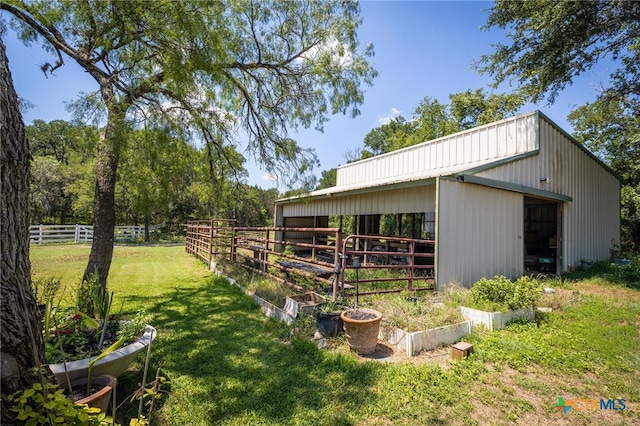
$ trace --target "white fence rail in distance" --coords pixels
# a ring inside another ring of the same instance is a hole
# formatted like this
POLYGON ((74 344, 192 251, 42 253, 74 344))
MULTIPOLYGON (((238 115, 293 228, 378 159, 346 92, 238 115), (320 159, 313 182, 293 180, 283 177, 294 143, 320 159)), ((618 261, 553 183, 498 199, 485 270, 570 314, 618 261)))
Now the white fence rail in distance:
MULTIPOLYGON (((32 244, 62 243, 64 242, 69 243, 88 244, 92 242, 93 238, 93 225, 30 225, 30 240, 32 244)), ((115 241, 134 241, 144 237, 144 226, 116 226, 114 235, 115 241)))

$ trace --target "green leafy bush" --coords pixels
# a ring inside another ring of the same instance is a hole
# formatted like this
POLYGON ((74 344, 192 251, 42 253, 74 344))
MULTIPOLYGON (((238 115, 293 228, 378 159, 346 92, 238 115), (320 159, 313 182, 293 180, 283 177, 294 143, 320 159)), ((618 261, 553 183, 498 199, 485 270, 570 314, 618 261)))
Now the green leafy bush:
POLYGON ((16 414, 16 419, 26 426, 52 424, 77 425, 108 425, 112 424, 109 418, 97 408, 90 408, 85 404, 77 405, 65 396, 62 389, 55 385, 46 383, 44 387, 37 381, 33 386, 9 396, 9 400, 14 405, 9 409, 16 414))
POLYGON ((477 306, 483 309, 494 310, 504 310, 505 307, 512 310, 516 310, 527 307, 535 307, 542 294, 542 285, 538 280, 525 276, 520 277, 514 282, 504 276, 496 276, 491 279, 483 278, 474 284, 471 289, 470 300, 477 306))

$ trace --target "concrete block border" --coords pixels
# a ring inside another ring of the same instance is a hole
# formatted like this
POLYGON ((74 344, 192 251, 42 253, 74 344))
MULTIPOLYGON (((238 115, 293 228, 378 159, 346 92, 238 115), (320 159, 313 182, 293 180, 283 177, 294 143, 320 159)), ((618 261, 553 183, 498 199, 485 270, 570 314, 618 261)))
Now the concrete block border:
POLYGON ((464 319, 471 322, 472 327, 480 325, 484 325, 488 329, 492 331, 504 328, 507 324, 516 320, 522 317, 524 317, 531 321, 535 320, 535 313, 533 309, 521 309, 516 311, 498 312, 489 312, 461 306, 460 309, 464 319))
MULTIPOLYGON (((501 312, 488 312, 466 307, 459 307, 465 321, 422 331, 410 332, 397 328, 393 329, 385 329, 384 325, 380 329, 378 338, 396 348, 405 352, 407 356, 414 356, 423 351, 433 350, 439 346, 457 343, 461 339, 472 331, 474 326, 483 325, 492 331, 502 329, 509 323, 523 316, 532 322, 535 318, 535 311, 531 309, 523 309, 515 311, 501 312)), ((295 321, 295 317, 241 286, 234 280, 216 271, 220 275, 224 277, 229 283, 239 288, 246 294, 252 297, 266 316, 285 322, 290 325, 295 321)))
POLYGON ((379 338, 387 342, 398 349, 405 351, 407 356, 413 356, 423 351, 433 350, 439 346, 456 343, 463 337, 471 332, 471 324, 468 320, 458 323, 439 327, 427 330, 414 332, 408 332, 398 328, 391 330, 380 330, 379 338))
POLYGON ((381 329, 378 338, 403 351, 409 356, 414 356, 423 351, 433 350, 439 346, 452 344, 457 342, 472 331, 475 326, 483 325, 492 331, 502 329, 509 323, 519 318, 524 317, 531 321, 535 320, 535 313, 533 309, 523 309, 515 311, 501 312, 488 312, 466 307, 460 307, 464 321, 459 323, 416 332, 408 332, 398 328, 390 330, 381 329))
POLYGON ((256 303, 260 306, 261 311, 267 316, 278 320, 283 321, 290 325, 295 321, 295 318, 290 315, 283 310, 274 305, 266 300, 258 296, 252 291, 246 289, 239 284, 231 278, 218 273, 218 274, 222 276, 231 284, 239 288, 246 294, 252 297, 256 303))

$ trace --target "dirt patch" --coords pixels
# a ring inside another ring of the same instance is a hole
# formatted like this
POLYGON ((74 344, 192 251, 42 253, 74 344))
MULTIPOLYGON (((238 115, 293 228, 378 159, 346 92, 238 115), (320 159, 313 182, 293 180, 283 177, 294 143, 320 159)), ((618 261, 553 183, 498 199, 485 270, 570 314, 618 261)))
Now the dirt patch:
POLYGON ((419 365, 424 364, 433 364, 438 365, 444 369, 448 369, 452 363, 451 346, 438 348, 430 351, 424 351, 414 356, 409 356, 403 351, 393 348, 393 353, 389 354, 389 358, 395 363, 411 363, 419 365))
POLYGON ((581 293, 586 294, 602 298, 606 298, 618 302, 635 302, 640 303, 640 291, 624 287, 610 286, 604 286, 585 282, 581 282, 577 289, 581 293))
POLYGON ((539 302, 539 307, 546 307, 550 308, 554 311, 566 309, 570 306, 580 302, 581 298, 581 294, 579 290, 555 289, 554 293, 545 293, 541 298, 539 302))
POLYGON ((438 365, 444 369, 450 368, 452 361, 452 352, 451 346, 440 347, 430 351, 424 351, 414 356, 408 356, 406 352, 384 342, 379 341, 373 354, 369 355, 358 355, 354 352, 350 350, 346 343, 339 338, 321 339, 317 341, 319 347, 345 354, 349 353, 363 361, 375 361, 393 363, 411 363, 416 365, 431 364, 438 365))

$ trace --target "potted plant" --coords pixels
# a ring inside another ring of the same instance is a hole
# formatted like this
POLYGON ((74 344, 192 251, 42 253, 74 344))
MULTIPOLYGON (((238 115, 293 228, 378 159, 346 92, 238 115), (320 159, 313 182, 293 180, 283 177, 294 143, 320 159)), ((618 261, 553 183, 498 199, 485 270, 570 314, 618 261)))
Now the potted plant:
MULTIPOLYGON (((67 366, 66 355, 63 345, 63 336, 72 343, 84 347, 83 343, 88 343, 86 337, 82 336, 82 332, 99 328, 99 323, 86 315, 78 313, 70 318, 70 322, 62 329, 57 327, 57 320, 53 317, 56 328, 52 338, 57 343, 62 359, 63 370, 55 377, 57 382, 66 392, 69 398, 77 405, 85 405, 97 409, 101 412, 106 412, 117 382, 116 376, 110 375, 92 375, 92 368, 96 362, 112 353, 122 345, 126 338, 122 337, 88 362, 88 371, 84 374, 78 376, 76 375, 72 381, 67 366), (74 331, 70 329, 70 324, 74 331)), ((107 322, 105 320, 98 347, 104 342, 107 322)), ((45 319, 45 324, 49 325, 49 319, 45 319)), ((49 314, 51 309, 47 309, 49 314)))
POLYGON ((327 337, 338 336, 343 332, 343 321, 341 317, 342 312, 348 307, 342 302, 334 300, 330 300, 326 302, 316 305, 313 310, 317 329, 323 336, 327 337))
POLYGON ((137 355, 155 339, 156 335, 156 329, 149 325, 146 325, 142 336, 132 342, 115 349, 104 356, 98 358, 98 354, 80 359, 49 364, 49 368, 54 375, 59 385, 64 385, 67 373, 71 380, 77 379, 88 376, 90 367, 92 370, 92 375, 109 375, 117 377, 126 371, 137 355))
POLYGON ((54 303, 56 292, 59 287, 59 281, 49 280, 46 284, 44 303, 45 358, 59 386, 68 386, 68 381, 87 377, 91 365, 93 376, 108 375, 117 377, 128 369, 138 353, 150 345, 156 336, 156 330, 147 324, 148 318, 144 312, 138 312, 134 317, 127 320, 120 320, 115 316, 110 314, 113 300, 113 292, 108 297, 105 291, 98 291, 97 281, 88 283, 89 289, 78 293, 78 306, 83 306, 94 313, 95 318, 76 309, 63 309, 54 303))
POLYGON ((94 406, 90 406, 84 401, 73 401, 64 395, 57 385, 50 383, 37 381, 30 387, 7 397, 11 405, 8 409, 16 414, 16 420, 26 424, 54 424, 96 426, 113 424, 112 419, 106 416, 105 412, 94 406))
POLYGON ((382 318, 382 313, 374 309, 362 308, 355 308, 342 312, 341 317, 343 322, 348 345, 359 354, 364 355, 372 354, 375 350, 377 345, 379 331, 382 318))
POLYGON ((68 381, 86 377, 92 367, 92 376, 109 375, 117 377, 128 369, 138 353, 155 339, 156 330, 147 324, 148 319, 144 312, 139 312, 132 318, 123 321, 111 314, 114 293, 109 294, 101 288, 96 278, 92 277, 81 285, 78 293, 77 308, 60 308, 60 302, 54 303, 60 284, 58 280, 49 280, 43 283, 44 309, 45 358, 59 386, 68 386, 68 381), (84 314, 91 311, 92 315, 84 314))
POLYGON ((110 375, 100 375, 91 377, 87 376, 70 381, 71 389, 66 384, 64 388, 71 399, 78 405, 86 404, 90 407, 97 408, 102 412, 106 412, 112 395, 116 387, 117 381, 117 377, 110 375))

